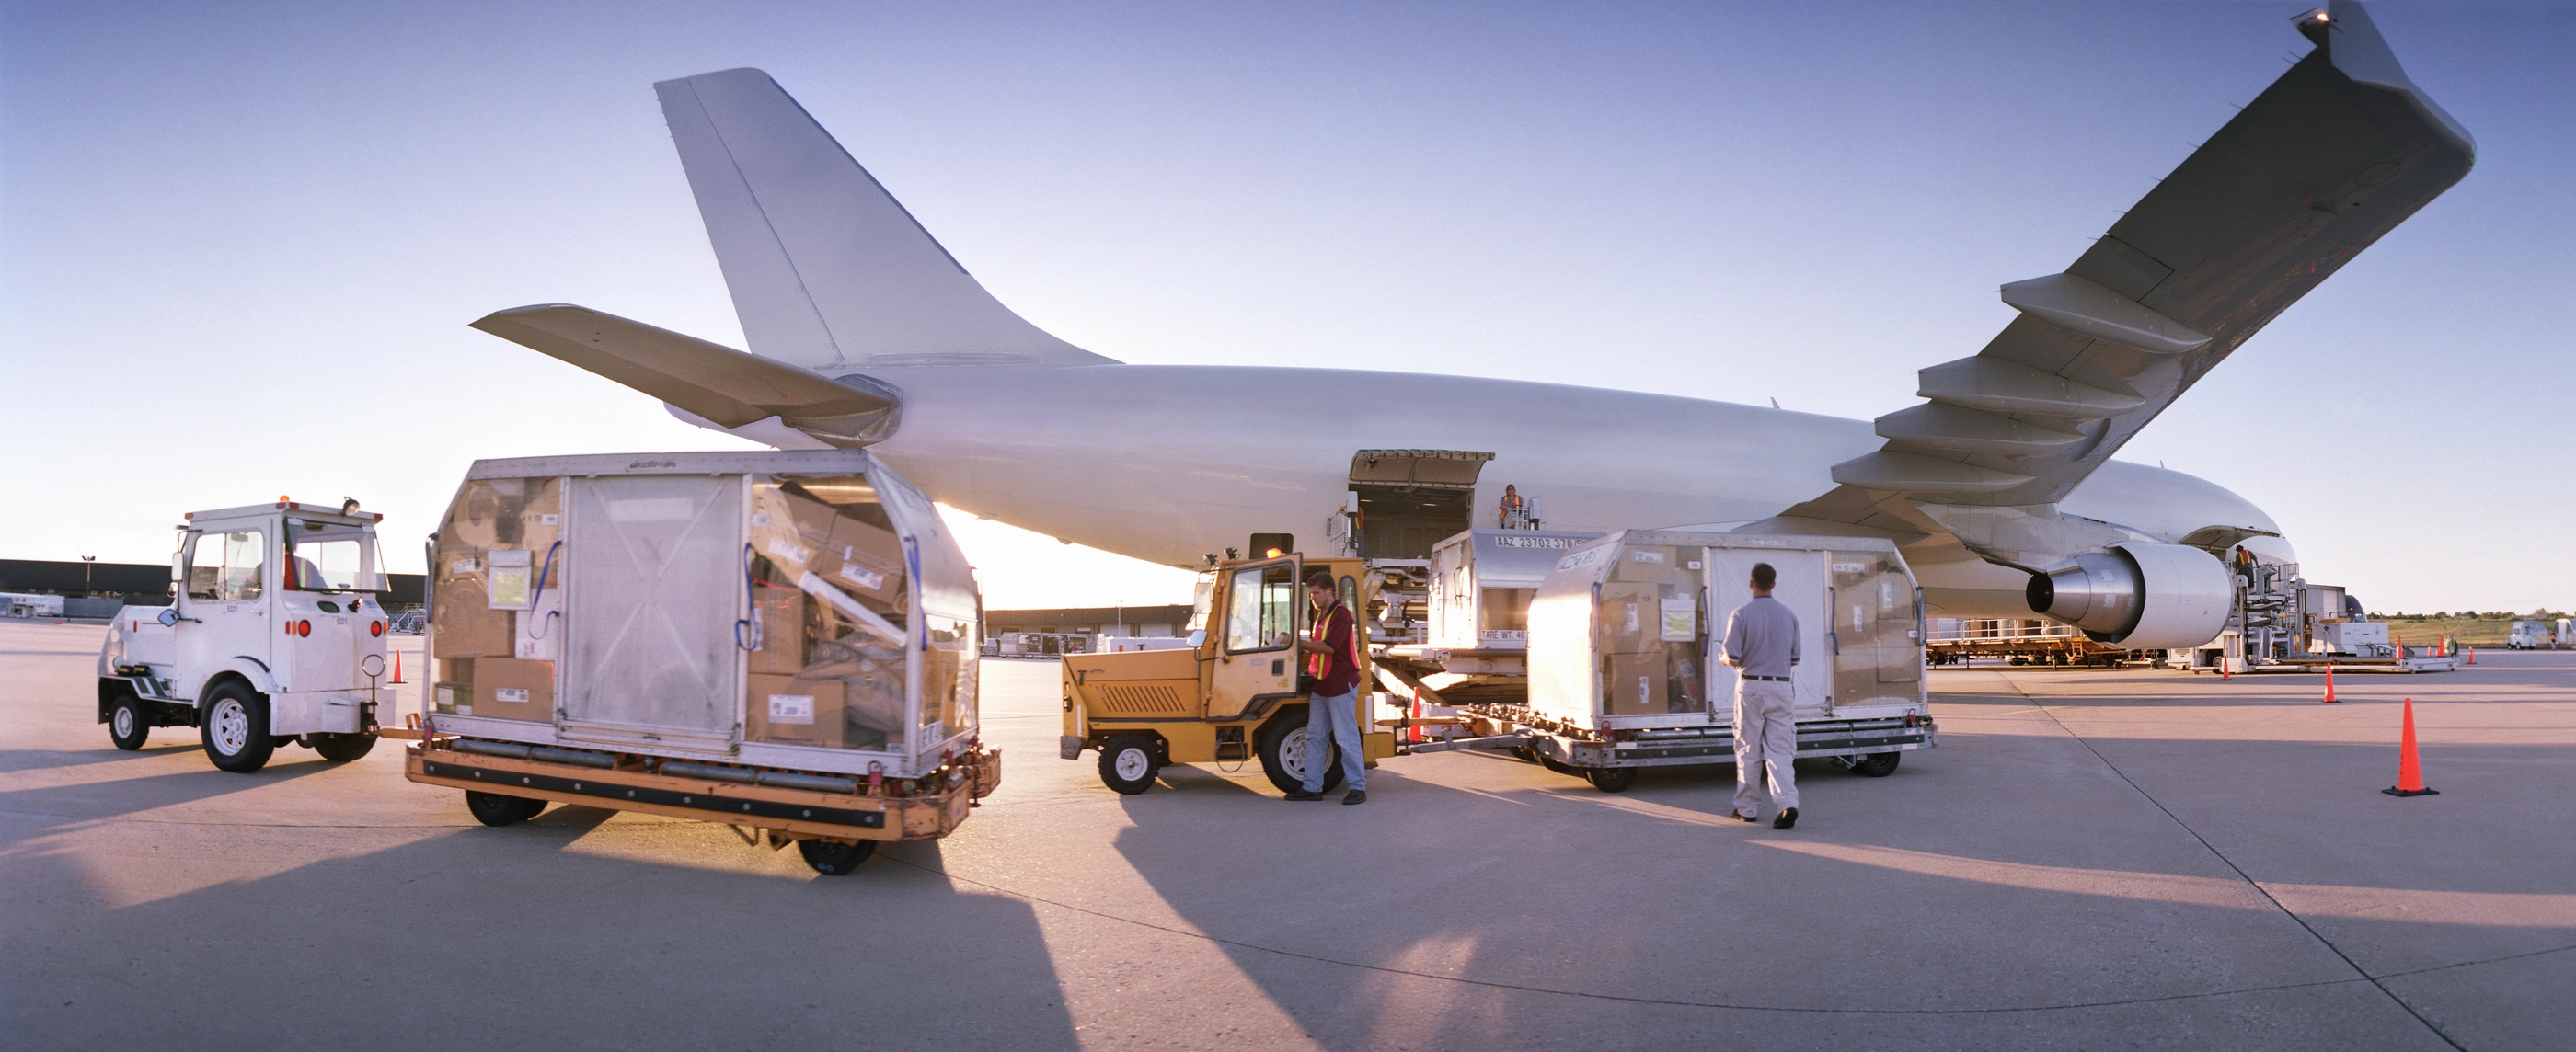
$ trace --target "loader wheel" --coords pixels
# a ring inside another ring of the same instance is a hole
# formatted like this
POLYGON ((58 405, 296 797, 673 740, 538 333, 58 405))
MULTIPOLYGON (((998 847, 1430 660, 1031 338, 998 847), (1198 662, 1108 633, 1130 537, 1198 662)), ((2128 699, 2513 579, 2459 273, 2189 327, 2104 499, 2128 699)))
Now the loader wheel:
POLYGON ((1620 767, 1598 768, 1582 768, 1582 774, 1595 788, 1608 793, 1622 792, 1632 787, 1637 776, 1637 767, 1620 767))
POLYGON ((1160 744, 1153 736, 1142 734, 1127 734, 1110 738, 1104 745, 1099 762, 1100 777, 1107 787, 1123 795, 1138 795, 1150 790, 1159 772, 1161 749, 1160 744))
POLYGON ((318 733, 309 736, 310 745, 324 760, 336 763, 352 761, 362 758, 371 751, 377 740, 377 736, 369 733, 318 733))
POLYGON ((126 751, 139 750, 146 742, 151 725, 149 715, 144 702, 129 689, 116 698, 110 713, 109 724, 112 742, 116 748, 126 751))
POLYGON ((1899 765, 1901 753, 1893 751, 1865 755, 1854 758, 1852 768, 1856 773, 1870 777, 1886 777, 1895 772, 1899 765))
POLYGON ((1276 721, 1264 728, 1258 743, 1258 757, 1264 774, 1273 785, 1284 793, 1302 792, 1308 763, 1319 762, 1325 765, 1322 781, 1322 791, 1331 791, 1343 783, 1344 775, 1336 746, 1315 740, 1303 719, 1291 721, 1276 721))
POLYGON ((269 708, 265 698, 241 682, 227 681, 210 692, 201 721, 201 739, 210 761, 218 768, 232 773, 252 773, 264 766, 274 751, 274 739, 268 734, 269 708))
POLYGON ((856 870, 860 864, 872 854, 876 846, 876 841, 860 841, 854 844, 818 839, 808 839, 797 842, 800 854, 811 868, 821 875, 834 876, 848 875, 856 870))
POLYGON ((492 827, 502 827, 524 820, 543 808, 545 801, 470 790, 464 792, 469 811, 482 824, 492 827))
POLYGON ((1545 753, 1539 753, 1536 758, 1542 766, 1551 772, 1568 775, 1579 775, 1578 769, 1564 763, 1545 753))

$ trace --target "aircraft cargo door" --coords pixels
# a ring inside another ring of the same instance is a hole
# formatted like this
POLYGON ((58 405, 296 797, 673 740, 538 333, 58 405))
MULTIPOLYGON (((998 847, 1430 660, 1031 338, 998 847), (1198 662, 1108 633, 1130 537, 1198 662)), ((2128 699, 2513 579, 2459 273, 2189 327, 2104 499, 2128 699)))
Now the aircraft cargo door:
POLYGON ((1834 666, 1828 607, 1827 553, 1813 550, 1713 547, 1707 550, 1706 577, 1710 606, 1710 695, 1712 708, 1721 722, 1730 720, 1738 671, 1715 660, 1724 648, 1724 638, 1730 614, 1753 598, 1749 585, 1752 565, 1769 562, 1777 574, 1773 597, 1789 606, 1799 623, 1800 661, 1792 670, 1796 718, 1812 718, 1829 712, 1834 666))

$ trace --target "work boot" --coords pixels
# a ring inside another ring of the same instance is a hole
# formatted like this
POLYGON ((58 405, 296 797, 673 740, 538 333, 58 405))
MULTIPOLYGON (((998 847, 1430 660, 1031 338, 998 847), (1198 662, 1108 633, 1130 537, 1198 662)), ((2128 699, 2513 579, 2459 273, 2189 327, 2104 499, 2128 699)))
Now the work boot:
POLYGON ((1776 817, 1773 823, 1774 828, 1784 830, 1793 828, 1798 816, 1798 810, 1794 806, 1782 810, 1776 817))
POLYGON ((1354 805, 1366 803, 1367 794, 1362 789, 1353 789, 1346 794, 1340 803, 1347 805, 1354 805))
POLYGON ((1289 801, 1319 801, 1323 799, 1323 793, 1301 789, 1287 793, 1284 798, 1289 801))

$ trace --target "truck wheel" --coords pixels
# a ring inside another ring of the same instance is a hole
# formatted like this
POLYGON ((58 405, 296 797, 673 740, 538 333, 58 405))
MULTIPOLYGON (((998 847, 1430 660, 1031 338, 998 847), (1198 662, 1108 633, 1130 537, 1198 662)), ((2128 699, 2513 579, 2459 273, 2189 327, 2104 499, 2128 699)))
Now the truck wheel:
POLYGON ((1901 753, 1894 751, 1870 754, 1854 758, 1852 769, 1857 773, 1870 777, 1885 777, 1895 772, 1899 765, 1901 753))
POLYGON ((1344 778, 1337 747, 1316 741, 1303 720, 1291 722, 1275 722, 1265 728, 1258 744, 1258 755, 1264 774, 1274 786, 1284 793, 1303 791, 1308 762, 1319 762, 1325 765, 1322 783, 1322 791, 1330 791, 1340 785, 1344 778))
POLYGON ((236 773, 250 773, 259 770, 270 758, 274 749, 273 739, 267 732, 269 714, 266 699, 239 681, 227 681, 210 692, 201 721, 201 739, 210 761, 219 769, 236 773))
POLYGON ((516 823, 532 816, 544 807, 544 801, 470 790, 464 792, 469 812, 482 824, 492 827, 501 827, 516 823), (530 803, 536 805, 534 810, 529 808, 530 803))
POLYGON ((1582 775, 1596 788, 1604 792, 1615 793, 1626 791, 1634 784, 1638 769, 1633 767, 1621 767, 1599 768, 1582 768, 1582 775))
POLYGON ((819 839, 808 839, 797 842, 800 853, 809 866, 821 875, 834 876, 847 875, 855 871, 862 862, 872 854, 876 846, 876 841, 861 841, 853 844, 819 839))
POLYGON ((126 751, 139 750, 146 742, 151 725, 149 715, 144 702, 129 689, 121 694, 113 704, 109 719, 112 742, 116 748, 126 751))
POLYGON ((310 745, 324 760, 337 763, 357 760, 368 754, 377 742, 377 736, 369 733, 318 733, 309 736, 310 745))
POLYGON ((1107 787, 1123 795, 1136 795, 1144 793, 1152 787, 1160 768, 1160 745, 1153 736, 1142 734, 1125 734, 1108 739, 1102 750, 1099 765, 1100 778, 1107 787))
POLYGON ((1579 773, 1577 769, 1544 753, 1538 753, 1537 758, 1538 762, 1546 769, 1559 774, 1574 775, 1579 773))

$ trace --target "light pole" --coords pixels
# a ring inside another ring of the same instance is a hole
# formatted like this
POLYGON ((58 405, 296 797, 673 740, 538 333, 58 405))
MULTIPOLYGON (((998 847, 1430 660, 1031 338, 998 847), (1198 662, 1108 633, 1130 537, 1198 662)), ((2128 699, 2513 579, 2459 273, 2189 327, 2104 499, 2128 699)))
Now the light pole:
POLYGON ((91 569, 96 560, 96 556, 86 555, 80 557, 84 564, 84 590, 85 594, 91 591, 91 569))

